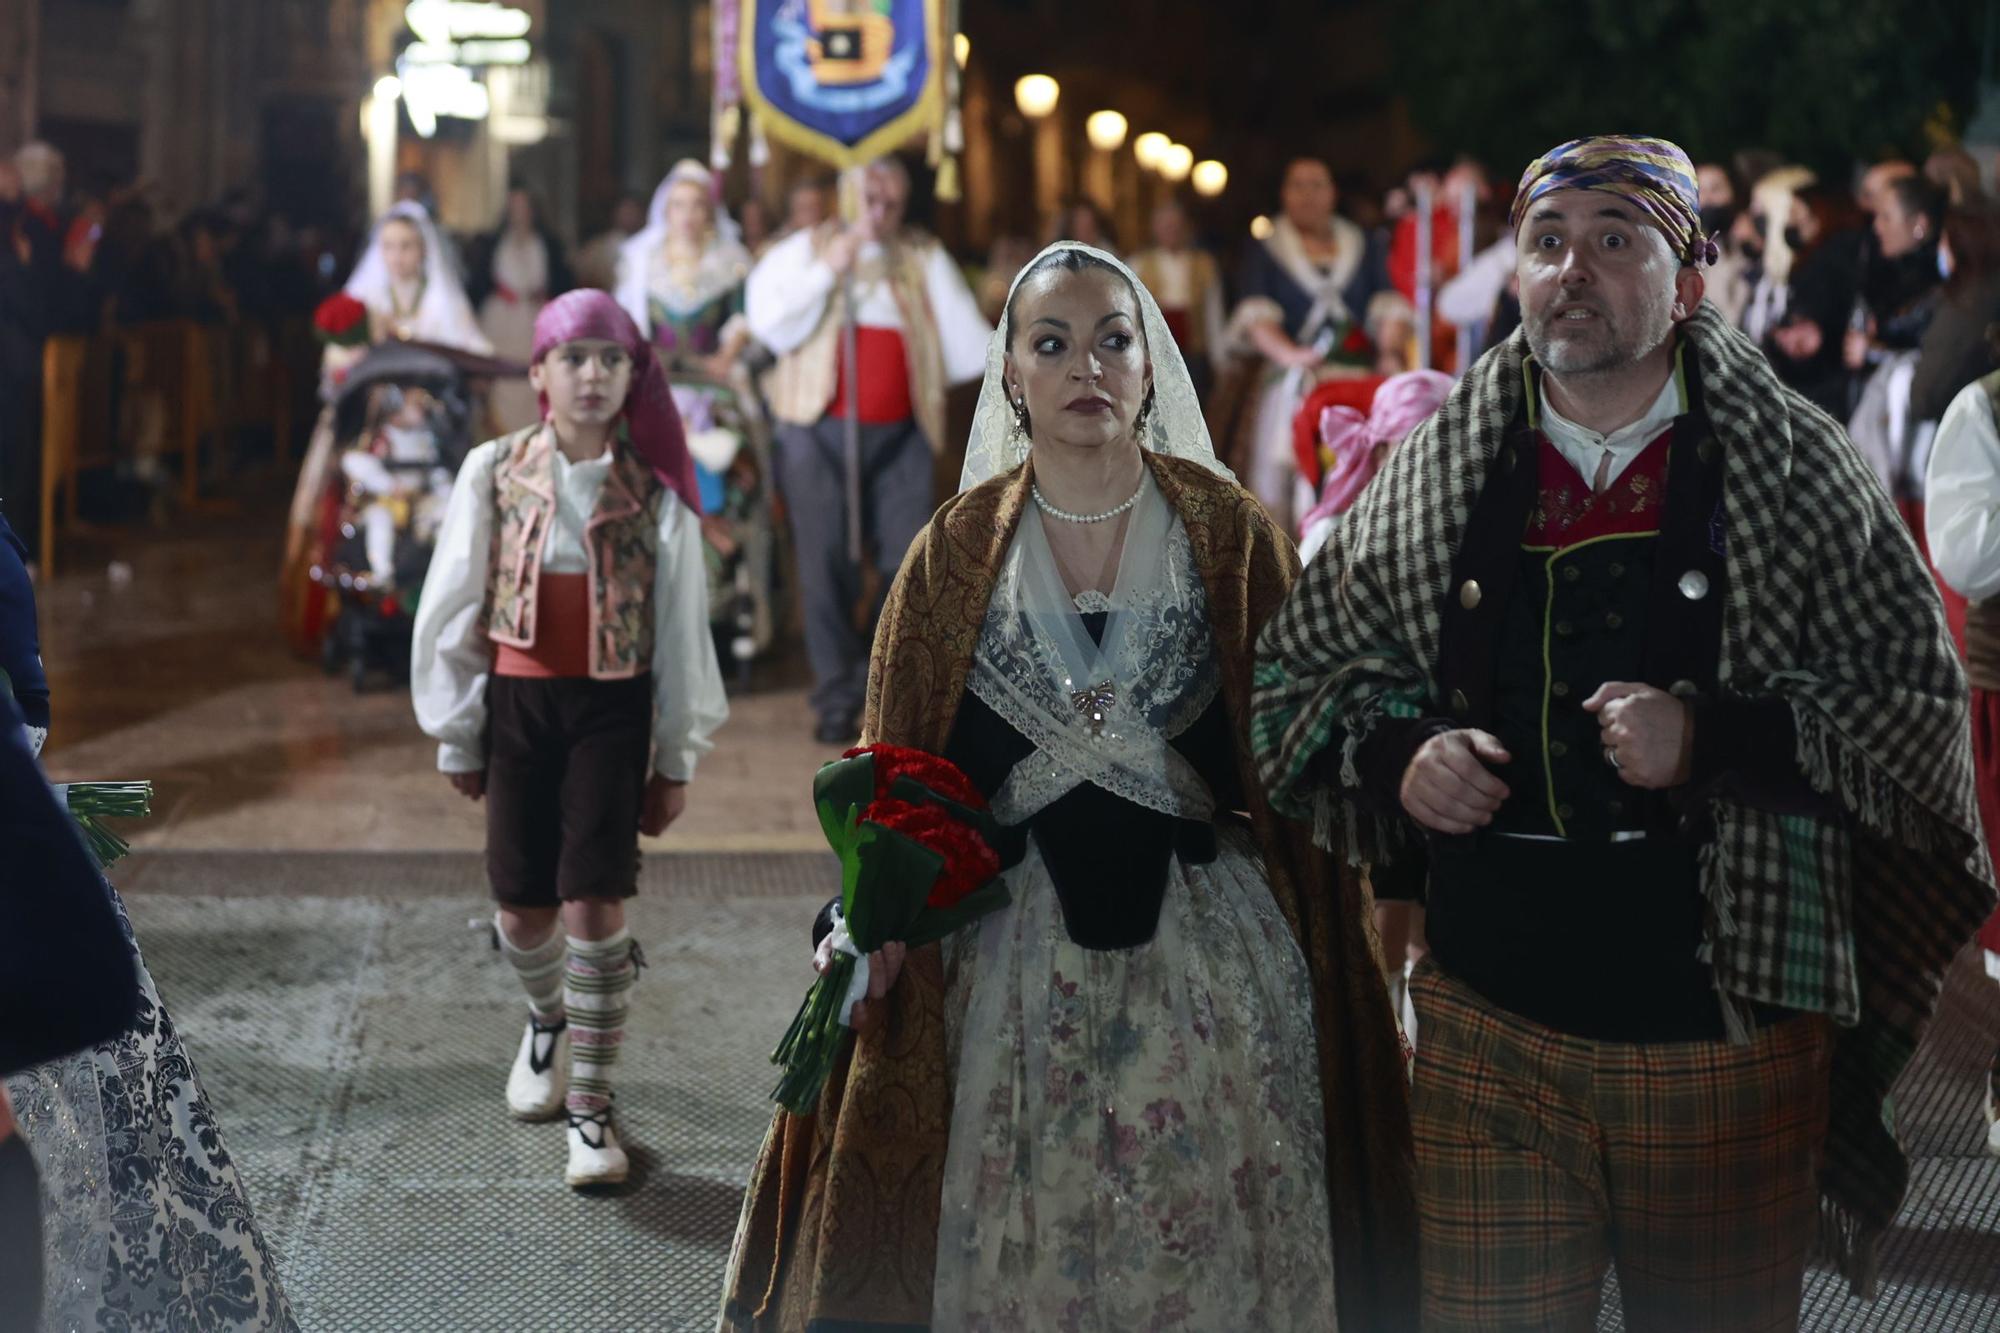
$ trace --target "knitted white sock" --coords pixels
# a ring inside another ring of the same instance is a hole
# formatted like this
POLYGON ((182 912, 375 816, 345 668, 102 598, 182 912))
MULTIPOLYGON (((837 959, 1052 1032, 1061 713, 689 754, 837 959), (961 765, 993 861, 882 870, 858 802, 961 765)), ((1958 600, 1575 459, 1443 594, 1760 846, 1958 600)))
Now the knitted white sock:
POLYGON ((566 1102, 569 1113, 583 1115, 603 1110, 611 1101, 610 1077, 623 1040, 630 990, 636 977, 634 946, 627 931, 622 929, 606 940, 590 941, 569 937, 563 990, 571 1031, 571 1078, 566 1102))
POLYGON ((496 912, 495 928, 503 955, 516 972, 527 994, 531 1016, 539 1025, 550 1026, 562 1021, 565 1015, 563 977, 567 946, 564 932, 559 928, 553 929, 546 940, 529 948, 522 948, 510 939, 496 912))

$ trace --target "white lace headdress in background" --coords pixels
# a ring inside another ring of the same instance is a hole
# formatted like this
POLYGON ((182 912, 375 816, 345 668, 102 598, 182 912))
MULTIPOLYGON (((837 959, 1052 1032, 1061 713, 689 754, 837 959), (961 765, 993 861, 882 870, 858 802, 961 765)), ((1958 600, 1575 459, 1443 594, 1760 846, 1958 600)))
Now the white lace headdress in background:
POLYGON ((712 171, 693 159, 683 159, 672 167, 652 195, 645 225, 620 245, 616 298, 644 331, 651 332, 650 298, 655 294, 656 276, 651 270, 668 237, 667 209, 672 190, 682 184, 697 186, 709 200, 712 218, 711 234, 700 263, 685 291, 661 292, 673 309, 691 309, 705 304, 745 280, 752 259, 742 242, 740 229, 720 199, 712 171))
POLYGON ((415 226, 423 240, 424 250, 424 287, 410 325, 417 340, 489 355, 493 349, 476 318, 462 284, 449 259, 449 251, 428 212, 418 202, 406 201, 393 205, 376 224, 367 247, 345 285, 345 293, 377 312, 388 312, 396 307, 387 260, 382 251, 380 237, 385 224, 397 219, 415 226))

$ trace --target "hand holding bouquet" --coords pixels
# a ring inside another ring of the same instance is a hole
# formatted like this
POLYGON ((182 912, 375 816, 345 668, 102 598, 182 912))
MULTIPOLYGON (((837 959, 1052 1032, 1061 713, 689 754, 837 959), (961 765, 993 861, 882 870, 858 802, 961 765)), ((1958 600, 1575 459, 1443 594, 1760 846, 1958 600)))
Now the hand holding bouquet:
POLYGON ((785 1071, 773 1096, 790 1111, 802 1115, 812 1111, 838 1057, 851 1009, 868 991, 867 956, 892 942, 914 947, 936 941, 1009 902, 994 847, 996 829, 984 798, 955 765, 922 751, 886 745, 854 750, 820 769, 813 786, 821 826, 842 865, 842 887, 834 929, 832 964, 814 983, 772 1059, 785 1071))

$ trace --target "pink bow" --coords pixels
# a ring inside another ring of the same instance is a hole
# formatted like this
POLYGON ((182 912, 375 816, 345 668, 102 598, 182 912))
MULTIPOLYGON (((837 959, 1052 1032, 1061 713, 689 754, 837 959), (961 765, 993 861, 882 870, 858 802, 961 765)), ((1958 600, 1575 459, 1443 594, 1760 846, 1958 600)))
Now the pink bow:
POLYGON ((1376 475, 1389 447, 1397 444, 1441 405, 1454 383, 1452 376, 1433 370, 1413 370, 1390 377, 1377 389, 1367 416, 1352 407, 1337 405, 1324 408, 1319 424, 1321 444, 1333 457, 1322 484, 1319 501, 1300 523, 1302 533, 1320 520, 1346 513, 1376 475))

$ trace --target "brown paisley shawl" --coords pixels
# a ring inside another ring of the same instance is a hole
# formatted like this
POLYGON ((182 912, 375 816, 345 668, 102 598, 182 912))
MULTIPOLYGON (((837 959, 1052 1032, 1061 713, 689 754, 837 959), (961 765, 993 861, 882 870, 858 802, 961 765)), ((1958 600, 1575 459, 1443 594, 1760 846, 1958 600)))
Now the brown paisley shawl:
MULTIPOLYGON (((1312 846, 1308 827, 1276 816, 1261 794, 1248 737, 1252 650, 1258 631, 1282 603, 1298 571, 1294 549, 1246 490, 1195 462, 1148 453, 1145 457, 1164 495, 1183 520, 1206 594, 1251 817, 1275 897, 1309 964, 1326 1120, 1326 1154, 1340 1318, 1344 1327, 1391 1332, 1416 1327, 1416 1244, 1407 1084, 1364 887, 1312 846)), ((878 1029, 857 1038, 810 1117, 776 1113, 751 1179, 726 1291, 725 1327, 790 1333, 815 1328, 928 1327, 953 1086, 945 1045, 945 989, 940 950, 933 946, 912 952, 878 1029)), ((911 547, 888 599, 873 647, 864 739, 943 752, 959 708, 999 569, 1028 498, 1029 464, 949 500, 911 547)))

